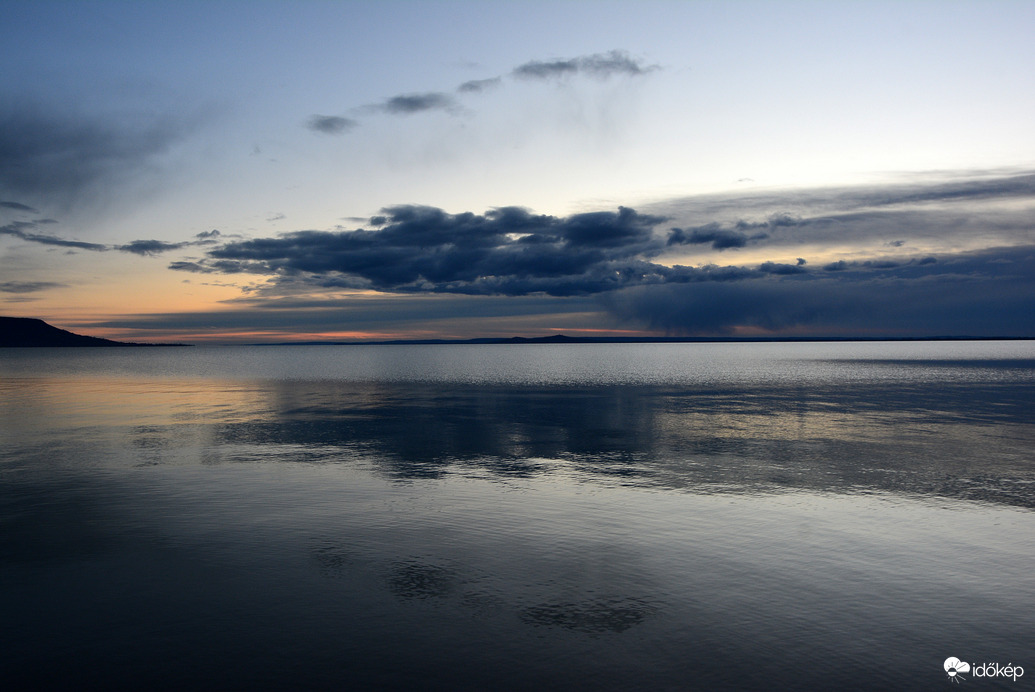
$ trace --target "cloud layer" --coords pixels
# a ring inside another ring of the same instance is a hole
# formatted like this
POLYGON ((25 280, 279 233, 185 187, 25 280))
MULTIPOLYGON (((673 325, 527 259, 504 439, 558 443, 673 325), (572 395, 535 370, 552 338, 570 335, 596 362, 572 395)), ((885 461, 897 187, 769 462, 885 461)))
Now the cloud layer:
POLYGON ((715 215, 735 218, 738 207, 751 217, 676 227, 670 217, 628 209, 561 216, 541 215, 516 206, 456 215, 434 207, 405 205, 388 208, 360 229, 328 231, 308 230, 213 245, 203 256, 172 262, 171 269, 201 273, 256 275, 268 279, 255 305, 283 296, 360 289, 399 294, 582 298, 611 317, 614 323, 672 334, 734 333, 745 328, 762 330, 817 329, 905 334, 1035 334, 1035 314, 1028 297, 1035 294, 1035 176, 1027 174, 999 179, 916 186, 801 193, 726 208, 715 198, 700 203, 715 215), (673 259, 688 250, 709 252, 729 263, 682 264, 673 259), (816 251, 824 260, 785 259, 788 248, 816 251), (737 262, 738 253, 749 252, 772 259, 737 262), (774 211, 774 205, 793 207, 796 213, 774 211), (859 255, 869 238, 869 256, 859 255))

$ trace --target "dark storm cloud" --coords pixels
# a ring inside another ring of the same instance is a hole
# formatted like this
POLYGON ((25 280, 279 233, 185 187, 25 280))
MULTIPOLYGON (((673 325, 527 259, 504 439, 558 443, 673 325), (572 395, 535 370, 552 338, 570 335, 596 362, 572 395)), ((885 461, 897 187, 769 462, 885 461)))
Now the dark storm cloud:
POLYGON ((530 61, 515 68, 511 73, 516 77, 527 79, 547 79, 560 78, 577 75, 586 75, 599 78, 607 78, 613 75, 640 76, 656 69, 652 66, 644 66, 641 61, 632 58, 625 51, 613 50, 606 53, 547 61, 530 61))
POLYGON ((0 282, 0 292, 19 294, 33 293, 64 286, 64 284, 52 282, 38 281, 32 282, 12 281, 0 282))
POLYGON ((383 210, 385 219, 379 230, 325 231, 299 231, 278 237, 232 242, 210 250, 202 261, 170 265, 175 269, 206 272, 253 273, 292 277, 304 275, 311 285, 326 288, 368 288, 380 291, 520 295, 540 292, 555 295, 591 294, 637 282, 663 281, 673 270, 641 259, 661 252, 665 245, 652 229, 664 219, 640 214, 629 208, 561 217, 537 215, 518 207, 497 208, 481 215, 470 213, 450 214, 433 207, 399 206, 383 210))
POLYGON ((452 110, 456 108, 456 103, 452 96, 438 92, 415 94, 405 94, 392 97, 379 104, 373 108, 392 114, 409 114, 437 110, 452 110))
POLYGON ((358 125, 357 121, 345 117, 337 116, 312 115, 306 124, 307 128, 316 132, 333 135, 343 134, 353 129, 358 125))
POLYGON ((129 180, 185 133, 185 126, 170 120, 115 117, 104 119, 76 115, 66 111, 51 111, 8 105, 0 108, 0 194, 29 198, 33 206, 66 207, 88 195, 103 194, 112 184, 129 180))
POLYGON ((778 273, 745 281, 641 286, 600 296, 611 313, 629 323, 672 334, 723 334, 745 326, 776 331, 791 329, 823 330, 834 334, 848 332, 861 335, 958 335, 1035 336, 1035 309, 1029 296, 1035 295, 1035 246, 993 249, 899 263, 845 263, 835 271, 783 275, 778 273))
POLYGON ((53 246, 94 251, 105 251, 109 249, 106 245, 65 239, 54 236, 31 232, 37 225, 32 222, 15 222, 0 227, 0 235, 6 235, 18 238, 24 241, 53 246))

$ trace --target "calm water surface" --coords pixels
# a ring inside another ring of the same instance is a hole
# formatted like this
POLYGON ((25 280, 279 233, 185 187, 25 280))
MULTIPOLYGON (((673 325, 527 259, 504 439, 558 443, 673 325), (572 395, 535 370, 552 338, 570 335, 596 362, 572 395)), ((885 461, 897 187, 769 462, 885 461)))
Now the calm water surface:
POLYGON ((1027 673, 1015 682, 967 676, 970 689, 1032 689, 1035 669, 1035 342, 911 342, 905 343, 266 347, 163 349, 0 349, 0 685, 46 689, 445 689, 945 689, 944 659, 1021 665, 1027 673))

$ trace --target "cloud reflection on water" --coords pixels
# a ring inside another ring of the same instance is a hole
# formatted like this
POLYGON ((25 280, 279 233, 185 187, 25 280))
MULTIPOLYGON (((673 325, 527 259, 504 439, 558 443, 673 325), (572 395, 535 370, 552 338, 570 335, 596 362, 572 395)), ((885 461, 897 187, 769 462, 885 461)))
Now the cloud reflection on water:
POLYGON ((1021 382, 990 385, 931 383, 870 383, 858 388, 839 386, 692 388, 639 386, 563 387, 475 386, 428 383, 350 383, 283 380, 254 391, 267 399, 252 409, 266 412, 248 420, 214 424, 216 446, 234 450, 233 459, 248 460, 248 448, 264 460, 299 461, 299 450, 308 450, 311 461, 322 463, 362 461, 389 478, 408 481, 460 474, 498 480, 564 474, 582 481, 713 493, 812 490, 840 493, 891 492, 1035 507, 1030 411, 1035 409, 1035 385, 1021 382))

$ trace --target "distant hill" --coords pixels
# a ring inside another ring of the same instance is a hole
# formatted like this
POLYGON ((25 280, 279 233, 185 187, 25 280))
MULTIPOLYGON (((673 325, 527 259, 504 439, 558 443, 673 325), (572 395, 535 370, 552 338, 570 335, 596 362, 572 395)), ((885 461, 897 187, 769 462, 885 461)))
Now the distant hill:
POLYGON ((54 327, 39 319, 30 318, 0 317, 0 347, 113 347, 144 346, 148 344, 136 344, 80 335, 54 327))

